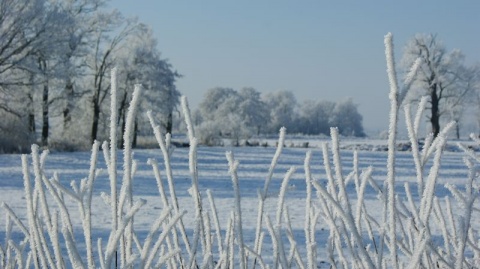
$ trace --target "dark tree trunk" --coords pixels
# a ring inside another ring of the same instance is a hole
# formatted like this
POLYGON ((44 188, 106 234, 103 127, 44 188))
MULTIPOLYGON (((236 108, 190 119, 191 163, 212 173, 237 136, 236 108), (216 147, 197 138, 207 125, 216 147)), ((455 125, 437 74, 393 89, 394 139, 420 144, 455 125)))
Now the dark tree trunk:
POLYGON ((28 127, 30 134, 34 135, 36 131, 35 120, 35 114, 33 110, 33 99, 31 95, 32 94, 28 94, 29 100, 29 106, 31 106, 27 109, 29 109, 28 118, 28 127))
POLYGON ((456 128, 456 135, 457 139, 460 139, 460 126, 458 121, 457 121, 455 126, 456 128))
POLYGON ((125 123, 126 117, 126 111, 127 95, 127 91, 125 91, 119 107, 118 114, 119 115, 117 125, 120 125, 121 127, 120 148, 124 149, 124 136, 126 121, 125 123))
POLYGON ((167 118, 166 131, 167 133, 172 134, 173 124, 173 115, 172 111, 169 111, 167 118))
POLYGON ((69 107, 67 105, 63 111, 63 130, 65 131, 71 120, 70 111, 69 107))
POLYGON ((137 144, 138 127, 138 124, 136 120, 135 119, 134 128, 133 139, 132 144, 132 148, 136 148, 137 144))
POLYGON ((120 146, 123 150, 125 147, 124 148, 125 143, 124 138, 125 133, 126 121, 126 116, 124 112, 122 116, 121 133, 121 144, 120 146))
POLYGON ((42 139, 41 137, 42 146, 48 146, 49 125, 49 91, 48 82, 46 82, 45 81, 43 90, 42 109, 42 118, 43 122, 42 127, 42 139))
POLYGON ((63 131, 67 130, 71 122, 71 113, 73 109, 74 105, 74 87, 73 82, 69 79, 68 79, 65 87, 67 103, 63 111, 63 131))
POLYGON ((431 115, 430 119, 432 130, 434 136, 435 138, 439 134, 440 128, 440 124, 439 103, 439 98, 437 92, 437 86, 438 85, 434 84, 431 87, 431 115))
POLYGON ((104 53, 100 66, 96 69, 94 79, 94 93, 92 102, 93 106, 93 118, 91 134, 91 143, 93 143, 97 138, 98 127, 99 121, 101 104, 105 98, 108 91, 103 88, 103 79, 105 78, 108 65, 107 61, 111 52, 111 48, 104 53))
POLYGON ((93 100, 93 119, 92 124, 91 141, 92 145, 93 143, 97 138, 98 127, 100 112, 100 105, 98 104, 98 100, 93 100))
POLYGON ((29 112, 28 113, 28 127, 30 134, 34 136, 36 131, 35 120, 34 105, 33 94, 35 90, 34 83, 34 77, 33 72, 30 77, 30 85, 31 89, 27 96, 28 98, 28 103, 27 108, 29 112))
MULTIPOLYGON (((119 117, 117 123, 119 126, 120 122, 120 121, 122 118, 124 122, 125 120, 125 116, 124 118, 126 108, 127 100, 127 92, 125 91, 123 96, 120 102, 120 107, 119 105, 118 113, 119 117)), ((124 127, 124 123, 122 126, 122 131, 124 127)))
POLYGON ((35 115, 33 113, 29 113, 28 117, 29 131, 32 134, 34 134, 36 130, 35 123, 35 115))

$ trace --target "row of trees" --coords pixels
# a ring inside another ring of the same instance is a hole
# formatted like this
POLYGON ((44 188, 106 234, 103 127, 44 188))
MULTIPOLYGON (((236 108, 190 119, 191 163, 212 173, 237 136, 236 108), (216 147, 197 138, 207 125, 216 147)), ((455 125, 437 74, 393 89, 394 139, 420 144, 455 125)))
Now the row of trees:
POLYGON ((4 120, 0 124, 2 145, 29 144, 38 140, 44 146, 51 146, 55 143, 71 145, 75 147, 90 145, 95 139, 105 137, 104 122, 108 117, 105 106, 109 102, 110 74, 114 66, 118 66, 119 110, 119 128, 124 125, 125 113, 127 102, 135 84, 142 83, 145 90, 142 108, 153 109, 156 115, 164 115, 159 119, 167 130, 172 131, 172 110, 178 103, 180 94, 175 87, 175 81, 179 76, 168 61, 162 58, 150 28, 134 19, 126 18, 116 10, 109 9, 106 0, 0 0, 0 115, 4 120))
POLYGON ((207 91, 195 114, 195 120, 197 133, 202 143, 209 144, 217 144, 221 138, 227 137, 233 139, 236 144, 241 139, 248 139, 251 135, 268 134, 276 134, 281 127, 285 126, 290 133, 299 133, 311 135, 323 134, 329 135, 331 125, 338 127, 340 134, 347 136, 365 136, 362 124, 362 118, 351 98, 336 103, 328 101, 316 101, 310 100, 299 104, 291 91, 282 91, 270 93, 263 95, 253 88, 244 88, 238 91, 230 88, 214 88, 207 91))
MULTIPOLYGON (((118 67, 119 110, 118 127, 123 130, 127 103, 135 84, 142 83, 144 90, 141 109, 145 110, 152 109, 167 132, 171 132, 173 127, 173 112, 179 101, 180 94, 174 83, 180 76, 162 56, 150 28, 134 19, 126 18, 116 10, 108 9, 106 0, 0 0, 0 118, 0 149, 5 150, 15 150, 21 144, 27 148, 33 142, 39 142, 44 146, 66 146, 77 148, 86 148, 96 139, 105 139, 108 114, 105 107, 109 100, 110 72, 114 65, 118 67)), ((216 88, 208 91, 196 114, 196 122, 204 143, 213 144, 221 137, 230 137, 237 140, 256 134, 277 133, 281 126, 286 126, 291 133, 315 134, 328 134, 330 126, 337 126, 342 135, 353 136, 364 136, 362 118, 351 98, 338 103, 326 101, 309 101, 299 104, 292 93, 287 91, 262 95, 254 88, 245 88, 238 91, 228 88, 216 88)), ((417 60, 417 70, 408 95, 404 99, 404 103, 416 101, 426 94, 429 98, 429 120, 432 132, 437 136, 442 122, 453 120, 457 121, 457 137, 464 118, 465 108, 473 104, 480 105, 480 66, 466 66, 464 55, 458 50, 448 51, 435 35, 418 34, 406 44, 401 64, 407 72, 417 60)), ((136 130, 149 129, 139 117, 136 130)))

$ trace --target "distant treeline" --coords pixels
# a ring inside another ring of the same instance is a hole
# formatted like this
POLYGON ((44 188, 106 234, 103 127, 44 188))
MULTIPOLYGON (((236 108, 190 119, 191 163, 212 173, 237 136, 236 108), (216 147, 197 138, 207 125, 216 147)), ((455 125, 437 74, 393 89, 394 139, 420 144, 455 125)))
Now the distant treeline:
POLYGON ((361 137, 365 135, 362 123, 362 117, 352 99, 348 98, 340 102, 334 102, 318 100, 309 100, 299 104, 291 91, 280 91, 266 94, 262 96, 258 91, 252 88, 244 88, 239 91, 228 88, 215 88, 207 91, 195 114, 195 121, 198 139, 204 144, 213 145, 217 144, 225 137, 232 138, 236 144, 242 139, 247 139, 252 135, 277 133, 281 127, 286 127, 289 133, 298 133, 311 135, 324 134, 329 135, 331 126, 338 127, 340 135, 361 137))

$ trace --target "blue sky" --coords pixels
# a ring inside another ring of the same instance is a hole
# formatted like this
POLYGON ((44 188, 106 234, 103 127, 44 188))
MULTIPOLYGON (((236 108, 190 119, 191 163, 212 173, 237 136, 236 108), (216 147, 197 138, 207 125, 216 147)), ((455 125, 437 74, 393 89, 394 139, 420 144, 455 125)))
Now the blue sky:
POLYGON ((364 126, 371 134, 388 128, 388 86, 385 63, 383 38, 386 33, 393 32, 396 57, 400 61, 403 46, 415 33, 436 33, 448 49, 458 48, 464 52, 468 63, 480 62, 480 1, 320 1, 266 0, 262 1, 242 0, 234 1, 112 0, 110 6, 118 9, 127 16, 137 16, 139 20, 151 26, 158 40, 160 51, 184 77, 177 82, 178 90, 188 97, 191 107, 196 107, 208 89, 219 86, 232 88, 253 87, 262 92, 285 90, 294 92, 299 103, 308 99, 319 99, 337 101, 350 97, 359 105, 359 111, 364 117, 364 126))

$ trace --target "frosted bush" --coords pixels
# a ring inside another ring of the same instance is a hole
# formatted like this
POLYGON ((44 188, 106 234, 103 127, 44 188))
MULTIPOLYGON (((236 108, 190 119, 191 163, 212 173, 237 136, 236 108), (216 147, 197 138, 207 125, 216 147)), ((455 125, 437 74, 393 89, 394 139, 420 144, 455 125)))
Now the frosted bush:
POLYGON ((200 143, 209 146, 221 146, 223 142, 220 134, 221 132, 221 127, 217 122, 211 121, 203 121, 197 128, 198 138, 200 143))
MULTIPOLYGON (((165 135, 149 112, 147 116, 151 124, 162 155, 163 165, 151 158, 148 162, 153 171, 163 212, 151 221, 151 229, 141 241, 134 227, 135 218, 146 202, 133 196, 132 184, 137 166, 131 146, 134 120, 141 90, 139 86, 135 89, 128 113, 124 137, 123 161, 117 160, 116 102, 111 103, 110 142, 94 143, 92 147, 90 171, 79 184, 62 185, 56 175, 51 179, 46 177, 45 166, 48 151, 40 152, 38 146, 32 146, 31 165, 26 155, 22 156, 27 214, 25 221, 4 203, 7 227, 0 251, 0 268, 235 268, 318 268, 326 258, 331 268, 480 268, 480 238, 471 221, 478 218, 479 207, 474 205, 479 194, 477 164, 480 156, 465 147, 465 165, 469 172, 465 188, 447 185, 451 195, 444 198, 436 197, 434 189, 437 182, 446 135, 453 124, 448 125, 437 137, 428 136, 422 149, 418 147, 418 125, 427 100, 422 99, 413 118, 410 105, 403 105, 413 158, 412 168, 416 173, 416 184, 399 186, 395 169, 397 123, 403 96, 409 85, 407 80, 400 89, 397 82, 393 57, 392 38, 390 34, 385 37, 388 74, 391 88, 390 96, 391 106, 388 145, 387 175, 378 178, 373 176, 373 167, 360 170, 358 154, 354 153, 351 172, 346 170, 340 156, 338 128, 331 128, 331 142, 322 145, 323 161, 327 185, 323 185, 311 170, 311 152, 307 152, 304 162, 306 188, 304 214, 304 234, 302 238, 294 238, 288 204, 284 203, 288 192, 289 181, 296 171, 294 167, 286 171, 275 201, 267 195, 285 140, 285 128, 280 129, 279 140, 265 179, 264 188, 258 191, 258 203, 255 233, 247 237, 255 240, 246 240, 248 231, 243 229, 241 198, 239 190, 238 163, 233 153, 227 152, 228 173, 232 180, 235 206, 225 222, 220 222, 214 194, 200 190, 198 182, 197 151, 198 142, 193 127, 186 98, 181 98, 190 146, 188 164, 191 182, 190 194, 192 201, 187 209, 194 215, 194 230, 188 231, 185 224, 186 209, 181 207, 177 197, 171 162, 172 147, 170 134, 165 135), (97 160, 102 153, 107 165, 111 191, 101 195, 111 214, 111 225, 107 239, 94 238, 92 226, 93 184, 97 177, 97 160), (321 221, 327 225, 329 234, 326 245, 319 244, 316 232, 321 221), (369 207, 365 196, 367 190, 376 192, 378 198, 372 202, 381 206, 369 207), (271 213, 265 203, 274 201, 277 205, 271 213), (403 187, 407 197, 400 197, 395 190, 403 187), (123 171, 119 174, 116 168, 119 163, 123 163, 123 171), (13 234, 20 232, 20 240, 12 240, 13 234), (320 257, 318 253, 326 253, 328 257, 320 257), (383 207, 382 213, 373 211, 383 207), (349 183, 353 190, 347 191, 349 183), (117 180, 122 186, 117 189, 117 180)), ((111 100, 116 100, 116 76, 113 70, 111 100)))

